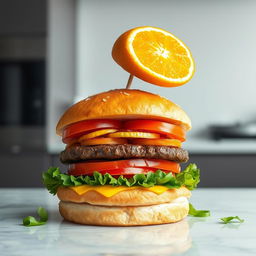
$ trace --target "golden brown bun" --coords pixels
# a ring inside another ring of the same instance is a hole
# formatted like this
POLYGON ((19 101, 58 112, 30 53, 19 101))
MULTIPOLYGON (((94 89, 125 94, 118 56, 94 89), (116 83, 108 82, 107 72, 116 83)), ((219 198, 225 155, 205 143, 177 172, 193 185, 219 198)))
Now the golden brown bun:
POLYGON ((115 226, 127 226, 148 225, 170 223, 176 222, 182 219, 187 216, 189 210, 189 206, 188 201, 186 197, 179 197, 170 203, 154 205, 152 206, 144 206, 116 207, 96 206, 88 204, 80 204, 60 201, 59 207, 60 213, 63 217, 65 219, 76 223, 92 225, 115 226))
POLYGON ((182 187, 178 189, 172 189, 165 192, 159 195, 153 192, 141 189, 137 189, 124 191, 118 193, 111 197, 106 197, 99 193, 95 191, 89 191, 84 194, 80 195, 74 191, 68 188, 60 187, 57 192, 57 194, 60 200, 63 201, 78 203, 87 203, 92 205, 111 206, 140 206, 160 204, 164 203, 168 203, 174 200, 179 197, 190 197, 191 193, 186 187, 182 187))
POLYGON ((191 121, 187 115, 179 106, 167 99, 151 93, 139 90, 117 89, 97 94, 87 98, 73 105, 63 114, 58 123, 56 129, 57 134, 61 136, 63 128, 70 124, 85 120, 96 119, 153 119, 166 121, 182 125, 188 130, 191 128, 191 121))

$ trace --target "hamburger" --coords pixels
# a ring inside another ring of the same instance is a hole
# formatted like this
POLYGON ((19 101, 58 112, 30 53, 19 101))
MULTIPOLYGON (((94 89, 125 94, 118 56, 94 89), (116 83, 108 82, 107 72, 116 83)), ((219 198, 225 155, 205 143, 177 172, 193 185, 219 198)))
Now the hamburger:
POLYGON ((67 172, 62 174, 58 168, 52 167, 43 174, 43 182, 51 194, 56 194, 60 200, 59 210, 64 219, 76 223, 92 225, 117 226, 129 226, 171 223, 179 221, 188 215, 189 207, 188 199, 191 195, 191 191, 196 187, 199 181, 199 171, 195 164, 190 164, 181 172, 180 163, 187 162, 189 158, 187 151, 181 148, 181 144, 186 140, 186 133, 191 127, 191 122, 188 116, 179 106, 167 99, 155 94, 139 90, 123 89, 118 89, 97 94, 87 98, 71 106, 62 116, 57 124, 56 131, 66 145, 65 150, 60 153, 60 161, 67 165, 67 172))

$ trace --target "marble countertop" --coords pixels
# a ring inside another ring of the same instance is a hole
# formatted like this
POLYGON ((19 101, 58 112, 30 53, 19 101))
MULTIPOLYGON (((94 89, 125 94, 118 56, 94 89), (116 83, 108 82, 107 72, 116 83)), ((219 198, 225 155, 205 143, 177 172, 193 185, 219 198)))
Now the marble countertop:
POLYGON ((196 189, 190 201, 199 209, 211 209, 211 217, 203 218, 188 217, 180 223, 140 227, 107 227, 85 226, 69 223, 62 220, 57 208, 58 199, 49 194, 45 189, 0 189, 0 254, 4 256, 14 255, 33 256, 38 255, 56 256, 89 255, 159 255, 189 255, 193 256, 204 255, 230 255, 235 256, 256 255, 256 189, 196 189), (45 226, 27 227, 21 225, 23 218, 29 215, 36 216, 35 212, 38 206, 45 207, 49 213, 49 220, 45 226), (241 224, 221 224, 218 218, 237 215, 246 220, 241 224))

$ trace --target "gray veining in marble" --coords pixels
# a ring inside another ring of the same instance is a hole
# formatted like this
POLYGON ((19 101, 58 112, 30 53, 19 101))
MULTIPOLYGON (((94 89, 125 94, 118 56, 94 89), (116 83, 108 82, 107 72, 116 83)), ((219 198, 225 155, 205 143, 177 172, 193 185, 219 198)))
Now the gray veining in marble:
POLYGON ((256 255, 256 189, 196 189, 190 201, 198 208, 211 210, 211 217, 205 218, 188 217, 181 222, 173 224, 139 227, 103 227, 85 226, 64 222, 58 212, 57 206, 58 200, 43 189, 0 189, 0 255, 31 256, 45 255, 49 256, 96 255, 108 256, 113 255, 172 255, 201 256, 229 255, 233 256, 256 255), (48 223, 44 226, 28 227, 21 225, 23 217, 34 214, 38 206, 43 206, 48 210, 50 215, 48 223), (246 221, 241 224, 220 224, 219 217, 238 215, 246 221))

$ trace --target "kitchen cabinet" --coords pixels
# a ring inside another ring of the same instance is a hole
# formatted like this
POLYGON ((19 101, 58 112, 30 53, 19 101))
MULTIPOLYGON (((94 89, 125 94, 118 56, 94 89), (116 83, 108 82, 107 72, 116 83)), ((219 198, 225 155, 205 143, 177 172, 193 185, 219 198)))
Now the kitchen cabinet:
POLYGON ((23 1, 11 0, 6 1, 0 1, 0 37, 13 36, 25 36, 23 37, 30 36, 28 37, 35 36, 45 36, 47 32, 46 31, 47 26, 46 21, 46 17, 47 1, 43 0, 29 0, 23 1))
POLYGON ((43 187, 41 175, 43 171, 47 169, 50 164, 50 156, 43 152, 25 152, 27 153, 14 154, 8 153, 4 153, 0 154, 1 172, 0 187, 43 187))
POLYGON ((247 155, 231 154, 214 155, 192 154, 190 158, 189 162, 197 164, 201 171, 201 178, 200 187, 255 187, 256 173, 256 155, 254 154, 247 155))

